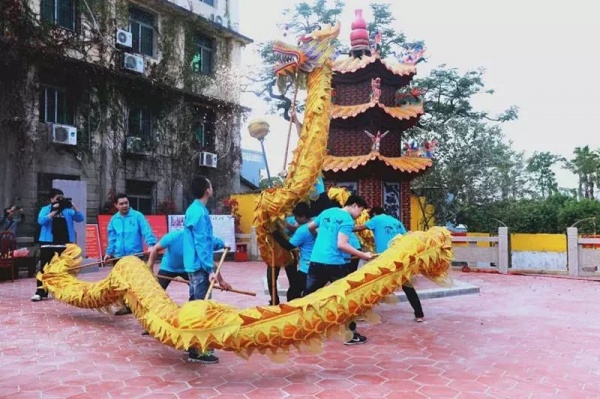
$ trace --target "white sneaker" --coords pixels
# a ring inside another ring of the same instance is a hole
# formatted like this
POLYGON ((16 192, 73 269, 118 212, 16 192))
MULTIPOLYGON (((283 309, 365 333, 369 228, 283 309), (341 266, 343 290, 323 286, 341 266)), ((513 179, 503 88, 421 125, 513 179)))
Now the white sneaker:
POLYGON ((37 302, 42 300, 41 296, 39 294, 35 294, 31 297, 31 301, 37 302))

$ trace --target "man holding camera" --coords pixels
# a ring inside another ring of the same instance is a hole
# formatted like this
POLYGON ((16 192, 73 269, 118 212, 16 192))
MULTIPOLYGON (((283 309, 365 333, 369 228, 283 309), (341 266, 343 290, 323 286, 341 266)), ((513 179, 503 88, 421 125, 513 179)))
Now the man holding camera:
MULTIPOLYGON (((52 188, 49 194, 49 204, 41 208, 38 217, 38 223, 41 227, 39 239, 40 249, 40 272, 44 273, 45 266, 50 262, 55 253, 60 255, 65 249, 67 244, 76 242, 74 222, 83 222, 85 216, 75 207, 70 198, 64 198, 64 194, 62 190, 52 188)), ((37 289, 31 300, 36 302, 48 297, 48 293, 43 288, 40 280, 37 280, 37 289)))
POLYGON ((13 205, 4 209, 4 214, 0 222, 0 232, 8 231, 16 235, 16 229, 18 224, 23 221, 24 217, 23 208, 13 205))

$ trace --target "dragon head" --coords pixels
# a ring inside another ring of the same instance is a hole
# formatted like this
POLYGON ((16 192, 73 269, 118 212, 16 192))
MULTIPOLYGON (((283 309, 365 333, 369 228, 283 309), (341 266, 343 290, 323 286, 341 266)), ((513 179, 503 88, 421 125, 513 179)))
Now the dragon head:
POLYGON ((338 37, 340 29, 339 21, 335 26, 327 25, 320 29, 316 30, 309 34, 299 38, 298 46, 294 46, 280 41, 273 42, 273 50, 279 61, 275 64, 275 73, 277 77, 277 83, 280 90, 285 87, 285 82, 287 78, 291 78, 295 80, 298 76, 307 75, 316 68, 328 63, 334 51, 332 40, 338 37))

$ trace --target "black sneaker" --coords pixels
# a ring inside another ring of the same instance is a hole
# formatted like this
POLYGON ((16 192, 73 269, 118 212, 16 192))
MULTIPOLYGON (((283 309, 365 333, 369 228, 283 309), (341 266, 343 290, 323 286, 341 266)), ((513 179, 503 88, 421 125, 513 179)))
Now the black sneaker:
POLYGON ((113 313, 117 316, 125 315, 130 314, 132 314, 132 312, 130 308, 126 306, 113 313))
POLYGON ((189 352, 188 361, 191 362, 206 364, 215 364, 219 362, 219 358, 215 356, 211 353, 197 354, 192 351, 189 352))
POLYGON ((367 337, 361 335, 355 332, 352 339, 344 343, 346 345, 354 345, 363 344, 367 342, 367 337))

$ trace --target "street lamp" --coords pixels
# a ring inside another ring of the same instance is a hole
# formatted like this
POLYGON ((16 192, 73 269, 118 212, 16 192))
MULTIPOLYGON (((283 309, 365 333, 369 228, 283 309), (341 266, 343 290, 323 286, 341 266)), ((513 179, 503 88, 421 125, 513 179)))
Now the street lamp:
POLYGON ((268 187, 271 188, 272 184, 266 153, 264 145, 264 138, 268 135, 270 127, 268 123, 263 119, 259 118, 255 118, 249 122, 248 129, 250 136, 257 139, 260 142, 264 161, 266 169, 268 182, 268 187))

